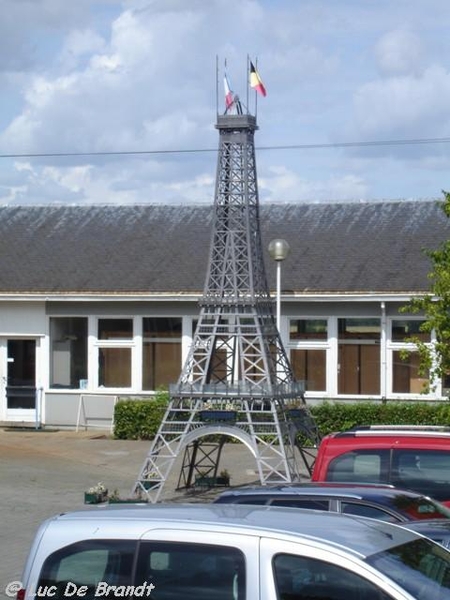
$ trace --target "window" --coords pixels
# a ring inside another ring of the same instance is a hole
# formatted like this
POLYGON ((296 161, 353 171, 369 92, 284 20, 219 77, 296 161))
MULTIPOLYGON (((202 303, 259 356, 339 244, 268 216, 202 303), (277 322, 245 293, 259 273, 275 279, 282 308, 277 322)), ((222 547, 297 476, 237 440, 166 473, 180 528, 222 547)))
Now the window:
POLYGON ((136 542, 127 540, 86 540, 63 548, 52 554, 45 560, 37 585, 36 595, 42 597, 51 597, 57 600, 65 600, 71 596, 77 598, 81 596, 88 598, 100 597, 114 597, 114 593, 101 593, 103 584, 113 586, 126 585, 131 584, 131 575, 136 542))
POLYGON ((407 342, 409 338, 414 337, 425 343, 431 341, 431 337, 429 332, 422 332, 420 329, 424 321, 416 319, 404 320, 394 319, 392 322, 392 342, 407 342))
POLYGON ((281 507, 286 507, 303 508, 307 509, 329 511, 330 509, 330 501, 327 499, 301 498, 289 498, 285 499, 281 498, 278 498, 271 501, 270 505, 281 507))
POLYGON ((393 378, 392 391, 399 394, 406 393, 419 394, 427 391, 429 383, 429 378, 421 376, 419 372, 420 357, 418 352, 411 351, 404 355, 401 350, 393 350, 392 354, 393 362, 392 372, 393 378))
POLYGON ((380 394, 380 343, 381 329, 380 318, 338 318, 338 394, 380 394))
POLYGON ((131 350, 133 343, 133 320, 130 318, 99 318, 98 323, 99 365, 98 380, 99 387, 131 387, 131 362, 132 354, 131 350))
POLYGON ((245 600, 245 557, 239 549, 231 547, 202 544, 146 541, 141 543, 136 574, 136 584, 152 582, 158 592, 158 600, 171 600, 180 598, 191 600, 245 600))
POLYGON ((341 454, 330 462, 327 480, 337 482, 348 482, 350 481, 375 483, 388 481, 389 467, 389 450, 359 450, 341 454))
POLYGON ((290 360, 293 371, 297 380, 305 382, 305 389, 308 391, 324 391, 326 388, 326 349, 293 349, 290 353, 290 360))
POLYGON ((418 600, 442 600, 450 598, 450 573, 447 556, 448 551, 440 545, 426 539, 417 539, 410 542, 390 548, 367 557, 365 561, 399 584, 410 593, 412 597, 418 600))
POLYGON ((275 581, 277 589, 277 595, 280 600, 310 600, 314 598, 324 600, 360 600, 364 598, 375 598, 379 600, 389 600, 389 596, 371 582, 356 574, 339 566, 309 557, 284 554, 277 554, 273 560, 273 566, 275 581))
POLYGON ((143 320, 143 353, 142 376, 144 390, 155 390, 162 386, 168 387, 169 384, 177 381, 181 370, 181 338, 182 322, 181 318, 157 318, 145 317, 143 320))
MULTIPOLYGON (((412 450, 398 450, 393 453, 393 463, 392 467, 393 479, 393 483, 399 487, 412 489, 418 492, 432 497, 433 499, 442 501, 448 499, 450 490, 450 451, 430 450, 420 448, 412 450)), ((427 518, 436 518, 437 514, 432 514, 427 518)))
POLYGON ((358 503, 353 502, 341 501, 341 512, 347 514, 348 514, 381 520, 388 522, 399 522, 400 520, 390 513, 386 511, 376 507, 358 503))
POLYGON ((306 319, 291 319, 289 322, 289 333, 290 361, 292 369, 297 380, 304 382, 306 391, 311 391, 324 392, 326 389, 326 370, 328 339, 328 324, 327 319, 323 319, 305 318, 306 319))
POLYGON ((87 380, 87 354, 88 322, 87 318, 69 317, 51 317, 50 322, 50 387, 55 388, 80 388, 80 381, 87 380))
POLYGON ((289 329, 289 340, 304 340, 308 339, 319 340, 327 340, 327 319, 297 319, 295 320, 290 320, 289 329))
POLYGON ((420 357, 414 346, 408 339, 414 337, 425 343, 431 342, 431 335, 427 332, 421 332, 420 329, 424 321, 417 319, 393 319, 391 325, 392 386, 392 393, 403 394, 407 393, 414 394, 420 394, 428 391, 430 381, 427 375, 419 374, 420 357))

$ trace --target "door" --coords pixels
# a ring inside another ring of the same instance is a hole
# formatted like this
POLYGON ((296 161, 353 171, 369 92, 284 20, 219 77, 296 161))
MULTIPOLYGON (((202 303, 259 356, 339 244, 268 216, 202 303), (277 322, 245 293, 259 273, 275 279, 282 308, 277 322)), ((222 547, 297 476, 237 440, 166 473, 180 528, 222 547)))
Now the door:
POLYGON ((338 350, 339 354, 338 389, 338 394, 371 395, 378 395, 380 392, 380 351, 378 345, 360 344, 339 344, 338 350))
POLYGON ((5 383, 6 417, 7 420, 15 420, 34 421, 36 413, 36 341, 33 339, 8 339, 6 344, 7 350, 5 383))

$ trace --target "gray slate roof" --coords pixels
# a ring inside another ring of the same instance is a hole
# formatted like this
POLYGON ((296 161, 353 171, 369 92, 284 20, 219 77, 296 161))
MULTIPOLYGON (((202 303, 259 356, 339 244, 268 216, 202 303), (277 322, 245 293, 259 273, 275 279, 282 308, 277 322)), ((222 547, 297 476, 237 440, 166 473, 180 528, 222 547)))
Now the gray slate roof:
MULTIPOLYGON (((205 281, 210 241, 213 206, 160 206, 156 205, 124 206, 57 206, 46 206, 0 207, 0 293, 197 293, 202 291, 205 281)), ((437 203, 432 201, 400 201, 394 202, 311 204, 277 204, 261 206, 261 230, 265 250, 271 239, 281 237, 288 241, 291 251, 283 266, 282 289, 300 292, 411 292, 428 290, 430 262, 423 252, 424 248, 432 249, 450 237, 450 223, 437 203)), ((270 287, 275 288, 275 266, 267 254, 265 258, 270 287)))

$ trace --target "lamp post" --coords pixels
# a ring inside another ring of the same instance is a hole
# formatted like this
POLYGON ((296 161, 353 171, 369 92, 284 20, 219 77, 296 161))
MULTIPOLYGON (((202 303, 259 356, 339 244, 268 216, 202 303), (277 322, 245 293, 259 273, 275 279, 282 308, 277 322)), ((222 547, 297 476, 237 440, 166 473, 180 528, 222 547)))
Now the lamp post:
POLYGON ((288 256, 290 248, 287 241, 283 239, 274 239, 269 243, 268 250, 271 257, 277 263, 276 278, 276 321, 278 332, 280 332, 281 308, 281 262, 288 256))

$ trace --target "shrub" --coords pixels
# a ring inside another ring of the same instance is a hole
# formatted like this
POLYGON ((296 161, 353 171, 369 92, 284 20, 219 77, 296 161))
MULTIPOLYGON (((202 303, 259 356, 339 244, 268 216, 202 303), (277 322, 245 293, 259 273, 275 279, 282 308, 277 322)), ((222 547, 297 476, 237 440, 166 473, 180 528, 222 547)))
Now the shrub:
POLYGON ((311 408, 311 412, 322 435, 338 431, 343 431, 357 426, 381 424, 430 425, 450 425, 450 404, 438 404, 427 402, 408 402, 404 401, 383 403, 372 401, 359 401, 354 403, 334 402, 324 402, 311 408))
POLYGON ((168 392, 164 390, 159 390, 154 397, 143 399, 129 398, 125 399, 121 399, 116 403, 114 415, 114 438, 119 439, 146 440, 152 439, 155 436, 168 405, 169 397, 168 392))
MULTIPOLYGON (((311 413, 322 436, 338 431, 343 431, 356 426, 379 424, 436 425, 450 425, 450 403, 412 402, 403 401, 395 402, 391 401, 385 403, 378 401, 337 402, 326 401, 310 407, 311 413)), ((121 399, 116 405, 114 419, 114 438, 121 439, 148 440, 153 438, 156 434, 169 402, 169 393, 164 390, 159 390, 154 397, 146 399, 132 398, 121 399)))

